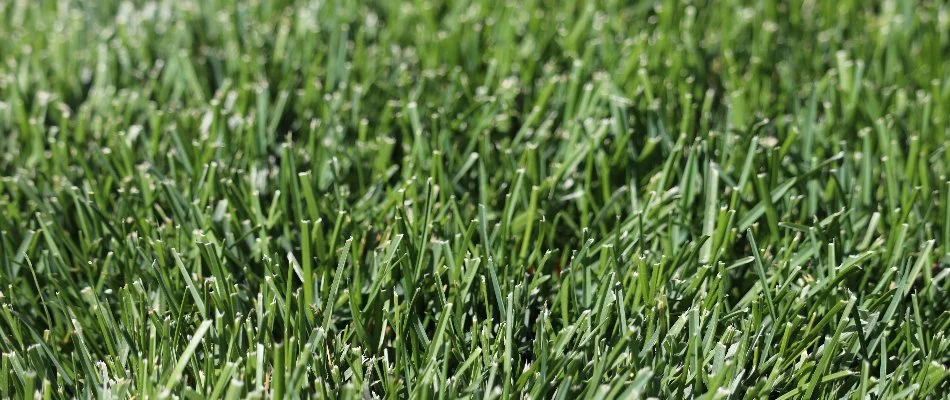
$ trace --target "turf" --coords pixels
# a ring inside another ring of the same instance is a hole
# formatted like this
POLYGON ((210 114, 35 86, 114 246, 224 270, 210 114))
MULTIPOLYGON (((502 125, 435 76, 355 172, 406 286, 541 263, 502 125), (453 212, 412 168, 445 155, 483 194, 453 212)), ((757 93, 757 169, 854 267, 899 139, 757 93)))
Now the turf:
POLYGON ((209 0, 4 0, 0 10, 0 398, 458 398, 937 399, 950 397, 950 151, 950 6, 944 1, 629 1, 455 0, 369 1, 209 0))

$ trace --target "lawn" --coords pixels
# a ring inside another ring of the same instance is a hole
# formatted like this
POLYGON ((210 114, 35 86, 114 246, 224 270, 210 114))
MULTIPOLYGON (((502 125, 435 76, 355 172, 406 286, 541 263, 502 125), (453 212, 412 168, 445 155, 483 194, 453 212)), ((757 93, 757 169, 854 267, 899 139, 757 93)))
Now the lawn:
POLYGON ((128 398, 647 399, 947 399, 950 391, 950 3, 935 0, 509 1, 483 0, 0 0, 0 399, 128 398))

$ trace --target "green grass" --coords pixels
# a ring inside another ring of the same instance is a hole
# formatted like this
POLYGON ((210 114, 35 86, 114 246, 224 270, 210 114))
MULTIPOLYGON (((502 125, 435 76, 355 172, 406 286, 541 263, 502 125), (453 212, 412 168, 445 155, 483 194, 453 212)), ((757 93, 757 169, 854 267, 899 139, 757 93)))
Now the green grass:
POLYGON ((946 1, 548 1, 140 0, 134 1, 0 0, 0 398, 18 398, 456 398, 941 399, 950 396, 950 6, 946 1))

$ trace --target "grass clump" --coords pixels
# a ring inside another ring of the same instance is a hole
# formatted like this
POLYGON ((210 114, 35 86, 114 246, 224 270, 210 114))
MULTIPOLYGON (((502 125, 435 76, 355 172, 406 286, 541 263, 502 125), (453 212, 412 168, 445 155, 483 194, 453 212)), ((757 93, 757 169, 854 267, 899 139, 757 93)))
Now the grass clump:
POLYGON ((941 1, 591 1, 586 2, 190 0, 96 1, 10 0, 0 2, 0 398, 210 398, 572 398, 945 398, 950 392, 950 266, 950 62, 950 8, 941 1))

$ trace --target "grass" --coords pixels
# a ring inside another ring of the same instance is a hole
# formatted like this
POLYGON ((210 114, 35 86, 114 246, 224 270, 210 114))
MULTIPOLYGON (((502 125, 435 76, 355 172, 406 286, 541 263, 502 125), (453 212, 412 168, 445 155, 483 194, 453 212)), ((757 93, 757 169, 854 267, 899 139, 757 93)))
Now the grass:
POLYGON ((0 0, 0 397, 9 398, 460 398, 939 399, 950 395, 950 63, 950 6, 942 1, 538 1, 144 0, 136 1, 0 0))

